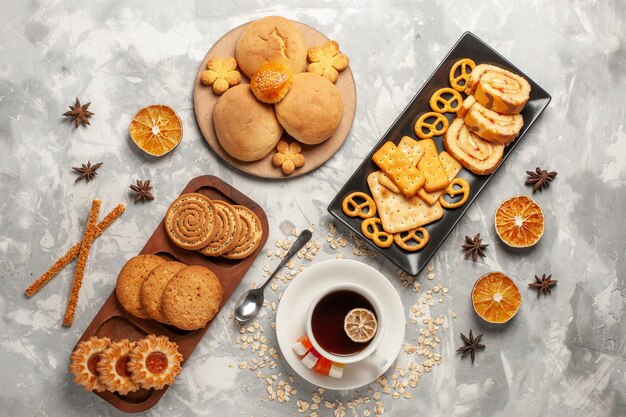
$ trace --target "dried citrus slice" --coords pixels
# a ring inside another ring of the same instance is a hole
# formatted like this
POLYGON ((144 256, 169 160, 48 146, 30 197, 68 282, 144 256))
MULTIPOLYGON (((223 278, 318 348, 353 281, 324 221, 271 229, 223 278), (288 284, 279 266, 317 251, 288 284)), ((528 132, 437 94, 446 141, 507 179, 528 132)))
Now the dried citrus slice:
POLYGON ((471 296, 473 307, 477 314, 486 321, 492 323, 505 323, 515 316, 521 305, 521 295, 518 288, 511 278, 499 272, 492 272, 481 277, 477 280, 472 291, 471 296))
POLYGON ((375 314, 370 310, 363 308, 355 308, 348 312, 344 320, 344 329, 349 338, 353 341, 362 343, 370 341, 376 333, 377 329, 377 320, 375 314))
POLYGON ((542 236, 544 231, 544 215, 540 206, 531 198, 527 196, 521 195, 512 197, 504 201, 498 208, 495 213, 495 225, 498 235, 503 242, 509 246, 518 248, 534 246, 542 236))
POLYGON ((130 136, 138 147, 147 153, 153 156, 161 156, 166 154, 172 150, 179 144, 182 139, 182 124, 180 119, 173 109, 164 105, 152 105, 143 108, 138 111, 133 118, 129 127, 130 136))

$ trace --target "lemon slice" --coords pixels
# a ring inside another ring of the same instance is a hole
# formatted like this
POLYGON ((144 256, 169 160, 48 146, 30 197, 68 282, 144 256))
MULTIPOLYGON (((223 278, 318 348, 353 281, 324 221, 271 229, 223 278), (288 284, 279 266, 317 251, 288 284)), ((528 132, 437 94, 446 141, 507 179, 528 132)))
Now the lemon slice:
POLYGON ((344 320, 344 330, 350 339, 355 342, 363 343, 368 342, 375 336, 378 326, 376 317, 372 311, 364 308, 355 308, 348 312, 344 320))

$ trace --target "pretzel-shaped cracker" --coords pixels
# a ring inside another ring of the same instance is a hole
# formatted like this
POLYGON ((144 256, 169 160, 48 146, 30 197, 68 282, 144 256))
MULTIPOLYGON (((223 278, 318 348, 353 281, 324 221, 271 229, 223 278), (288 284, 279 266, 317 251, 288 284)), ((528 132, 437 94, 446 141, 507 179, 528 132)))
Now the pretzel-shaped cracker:
POLYGON ((429 101, 430 106, 433 111, 439 113, 444 113, 448 112, 452 113, 456 113, 459 107, 463 101, 461 94, 457 91, 451 88, 441 88, 434 93, 431 97, 429 101), (451 98, 447 99, 442 96, 445 94, 450 94, 453 96, 451 98), (455 102, 456 104, 454 107, 452 106, 455 102))
POLYGON ((470 193, 470 185, 465 179, 461 178, 455 178, 450 183, 442 195, 440 196, 439 201, 442 207, 449 209, 453 209, 462 206, 468 200, 470 193), (445 199, 445 195, 449 195, 453 197, 460 194, 463 194, 462 198, 458 201, 454 202, 449 202, 445 199), (461 188, 454 188, 455 185, 461 188))
POLYGON ((449 81, 451 86, 457 91, 462 92, 465 90, 465 86, 469 78, 470 74, 476 65, 473 60, 468 58, 464 58, 459 60, 455 63, 451 69, 449 76, 449 81), (455 75, 456 71, 460 66, 460 75, 457 76, 455 75), (459 84, 460 81, 464 81, 463 85, 459 84))
POLYGON ((380 218, 369 218, 364 220, 361 224, 361 230, 363 234, 374 242, 378 247, 385 248, 390 247, 393 243, 394 239, 393 235, 388 233, 383 230, 379 229, 379 227, 382 223, 380 218))
POLYGON ((394 234, 394 242, 401 248, 407 251, 412 252, 418 251, 424 247, 429 241, 430 236, 427 230, 422 227, 417 228, 413 229, 407 231, 394 234), (414 242, 415 245, 408 244, 408 242, 414 242), (404 232, 407 234, 403 236, 404 232))
POLYGON ((421 115, 418 119, 414 127, 415 134, 422 139, 428 139, 434 136, 442 135, 447 131, 449 124, 448 119, 442 114, 435 112, 428 112, 421 115), (435 122, 427 122, 426 120, 435 117, 435 122), (429 130, 425 133, 423 130, 424 127, 429 130), (441 128, 437 127, 441 124, 441 128))
POLYGON ((350 217, 359 217, 363 219, 367 219, 373 217, 376 213, 377 209, 374 200, 370 196, 365 193, 361 192, 353 192, 344 198, 342 202, 342 209, 344 213, 350 217), (360 198, 366 201, 362 203, 357 203, 354 198, 360 198), (366 213, 362 210, 367 208, 366 213))

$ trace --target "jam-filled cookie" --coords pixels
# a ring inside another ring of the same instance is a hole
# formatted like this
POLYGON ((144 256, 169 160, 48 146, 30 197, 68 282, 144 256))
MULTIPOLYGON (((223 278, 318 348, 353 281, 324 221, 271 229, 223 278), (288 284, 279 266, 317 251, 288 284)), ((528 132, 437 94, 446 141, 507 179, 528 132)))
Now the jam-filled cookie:
POLYGON ((70 358, 71 362, 69 369, 74 376, 74 380, 76 384, 84 387, 88 391, 94 391, 101 392, 106 389, 98 378, 97 364, 100 362, 102 353, 110 344, 110 338, 98 338, 94 336, 87 340, 79 342, 76 348, 72 353, 70 358))
POLYGON ((152 388, 157 389, 161 389, 166 385, 171 385, 182 369, 180 364, 183 358, 179 351, 176 343, 172 342, 165 336, 148 335, 147 337, 136 342, 135 348, 129 354, 130 359, 128 363, 128 368, 132 375, 133 380, 143 388, 148 389, 152 388))
POLYGON ((100 381, 107 390, 111 392, 117 391, 119 394, 124 395, 137 390, 140 386, 134 382, 128 369, 129 353, 135 347, 135 342, 131 342, 127 339, 123 339, 112 343, 102 352, 100 361, 98 362, 97 367, 100 381))

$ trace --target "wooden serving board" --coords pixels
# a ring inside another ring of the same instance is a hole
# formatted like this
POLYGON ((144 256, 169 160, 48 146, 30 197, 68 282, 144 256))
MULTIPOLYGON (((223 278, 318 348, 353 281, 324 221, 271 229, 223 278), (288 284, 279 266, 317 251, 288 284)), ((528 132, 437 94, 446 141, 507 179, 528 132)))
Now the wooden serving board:
MULTIPOLYGON (((234 57, 236 44, 247 23, 230 31, 220 38, 208 52, 201 64, 195 80, 194 91, 194 107, 197 122, 205 139, 214 152, 223 160, 236 169, 256 177, 279 179, 292 178, 308 173, 322 165, 338 151, 347 138, 356 113, 356 89, 354 80, 350 67, 340 73, 336 85, 339 90, 343 100, 343 117, 337 130, 333 136, 321 144, 315 145, 302 145, 302 152, 306 160, 305 165, 286 177, 280 168, 274 167, 271 162, 273 152, 261 160, 252 162, 244 162, 230 156, 221 146, 216 136, 212 119, 213 107, 220 97, 213 93, 213 89, 200 83, 200 73, 206 69, 208 61, 211 57, 234 57)), ((298 22, 294 22, 302 32, 307 48, 312 46, 321 44, 329 40, 324 34, 309 26, 298 22)), ((242 72, 242 84, 249 84, 248 79, 242 72)))
MULTIPOLYGON (((263 209, 251 199, 216 177, 207 175, 195 178, 188 183, 181 194, 196 192, 203 194, 211 199, 219 199, 232 204, 242 205, 252 210, 260 219, 263 229, 262 240, 257 250, 248 257, 241 260, 232 260, 219 257, 215 258, 207 257, 196 251, 189 251, 178 247, 171 242, 166 233, 163 219, 139 254, 154 254, 170 260, 175 260, 190 265, 200 265, 208 267, 217 275, 223 288, 224 294, 220 310, 248 271, 266 243, 269 229, 267 218, 263 209)), ((149 334, 164 335, 178 344, 183 360, 184 365, 210 326, 212 321, 203 328, 193 331, 185 331, 150 320, 137 318, 126 312, 119 302, 114 290, 80 338, 79 342, 92 336, 107 337, 114 341, 125 338, 132 340, 140 339, 149 334)), ((121 411, 132 413, 148 410, 160 400, 168 387, 161 390, 148 390, 142 389, 124 396, 108 392, 94 393, 121 411)))

